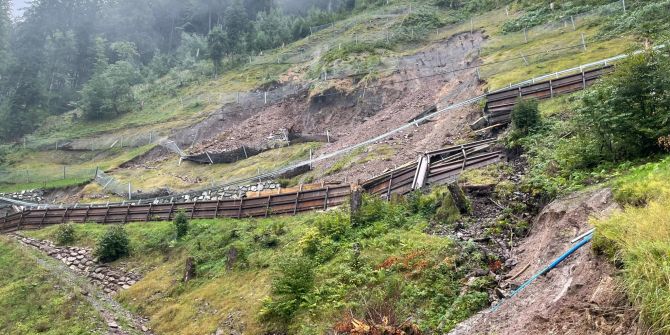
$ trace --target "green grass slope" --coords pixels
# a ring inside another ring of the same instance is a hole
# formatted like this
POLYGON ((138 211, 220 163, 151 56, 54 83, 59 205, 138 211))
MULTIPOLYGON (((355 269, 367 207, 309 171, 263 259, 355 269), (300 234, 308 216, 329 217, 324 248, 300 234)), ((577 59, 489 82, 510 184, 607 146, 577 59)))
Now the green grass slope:
POLYGON ((645 164, 616 179, 613 184, 616 198, 626 206, 623 212, 616 214, 605 220, 598 220, 594 222, 597 229, 595 243, 597 249, 603 252, 622 267, 621 282, 631 300, 640 312, 643 321, 659 334, 670 334, 670 217, 667 210, 670 205, 670 158, 665 158, 659 162, 645 164))
MULTIPOLYGON (((121 261, 125 266, 145 272, 147 276, 118 298, 129 308, 150 317, 152 327, 158 334, 203 334, 230 327, 243 333, 284 332, 295 334, 323 334, 330 330, 351 327, 352 317, 373 324, 383 324, 382 316, 387 317, 390 326, 399 326, 408 318, 424 330, 449 331, 456 323, 489 304, 487 290, 493 283, 492 277, 484 276, 464 287, 466 275, 474 270, 487 268, 490 260, 473 245, 424 233, 428 223, 451 225, 455 214, 448 193, 438 190, 429 195, 411 197, 407 202, 391 203, 376 199, 367 199, 359 215, 351 219, 345 209, 287 217, 255 220, 193 220, 187 237, 176 241, 174 226, 170 222, 127 225, 132 247, 132 256, 121 261), (197 278, 188 283, 181 282, 186 257, 192 257, 197 265, 197 278)), ((106 228, 100 225, 76 225, 78 244, 91 246, 106 228)), ((55 228, 29 233, 40 238, 54 238, 55 228)))
POLYGON ((102 329, 106 328, 97 312, 93 307, 86 302, 81 292, 73 291, 53 277, 50 273, 34 261, 28 254, 33 252, 19 246, 17 242, 6 237, 0 237, 0 306, 0 333, 21 335, 28 334, 50 334, 54 335, 77 334, 91 334, 96 333, 96 329, 102 329))

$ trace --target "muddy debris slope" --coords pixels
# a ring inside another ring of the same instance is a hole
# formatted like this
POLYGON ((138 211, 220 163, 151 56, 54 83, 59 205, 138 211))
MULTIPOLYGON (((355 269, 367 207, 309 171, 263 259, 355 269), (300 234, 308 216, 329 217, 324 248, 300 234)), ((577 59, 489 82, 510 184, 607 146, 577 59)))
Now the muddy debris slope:
MULTIPOLYGON (((338 141, 325 145, 314 154, 320 155, 353 145, 401 126, 422 115, 428 110, 442 107, 480 93, 481 89, 475 69, 453 72, 453 69, 467 68, 480 61, 478 55, 485 36, 482 32, 456 34, 445 40, 434 43, 413 54, 401 57, 396 63, 402 69, 384 73, 383 77, 365 85, 357 83, 358 78, 351 78, 329 81, 322 91, 312 92, 307 86, 280 102, 252 109, 246 109, 241 105, 234 104, 225 106, 197 124, 176 131, 169 137, 183 149, 195 154, 224 152, 241 148, 260 148, 266 146, 268 137, 282 129, 290 129, 302 134, 323 135, 327 133, 338 141)), ((395 153, 384 167, 372 165, 352 172, 357 178, 366 179, 388 167, 415 159, 416 152, 440 148, 464 137, 466 126, 474 117, 476 107, 452 111, 418 127, 379 144, 393 147, 395 153)), ((165 159, 173 157, 173 153, 163 152, 158 155, 165 159)), ((136 163, 160 160, 157 156, 136 163)), ((342 175, 333 179, 342 179, 342 175)))
MULTIPOLYGON (((618 289, 614 282, 615 268, 603 257, 595 253, 587 244, 545 275, 539 278, 516 296, 505 300, 497 308, 483 311, 457 326, 449 335, 483 334, 642 334, 637 325, 637 314, 630 306, 623 292, 618 289)), ((589 218, 606 216, 619 209, 608 188, 595 191, 585 192, 555 201, 544 208, 538 216, 527 238, 521 243, 513 256, 517 264, 511 273, 519 276, 508 281, 508 292, 517 287, 566 251, 572 246, 571 240, 589 230, 589 218)))

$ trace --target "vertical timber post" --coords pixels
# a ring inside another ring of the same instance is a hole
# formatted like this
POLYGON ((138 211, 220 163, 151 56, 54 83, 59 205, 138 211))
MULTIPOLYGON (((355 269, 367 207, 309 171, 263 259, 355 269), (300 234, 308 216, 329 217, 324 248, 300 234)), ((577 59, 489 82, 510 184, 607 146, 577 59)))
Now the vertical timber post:
POLYGON ((363 200, 362 197, 362 191, 360 187, 361 186, 355 185, 357 186, 354 186, 351 194, 350 203, 350 216, 351 222, 353 225, 355 218, 359 212, 362 205, 363 200))
POLYGON ((525 29, 525 26, 523 30, 525 43, 528 43, 527 32, 526 27, 525 29))

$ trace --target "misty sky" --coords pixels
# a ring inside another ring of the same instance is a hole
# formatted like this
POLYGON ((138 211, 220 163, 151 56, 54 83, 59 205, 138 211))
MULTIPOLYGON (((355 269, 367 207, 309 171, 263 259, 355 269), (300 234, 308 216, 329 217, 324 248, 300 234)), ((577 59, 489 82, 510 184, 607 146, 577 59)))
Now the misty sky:
POLYGON ((23 9, 25 9, 28 5, 28 3, 32 0, 10 0, 12 3, 12 16, 15 17, 21 16, 23 9))

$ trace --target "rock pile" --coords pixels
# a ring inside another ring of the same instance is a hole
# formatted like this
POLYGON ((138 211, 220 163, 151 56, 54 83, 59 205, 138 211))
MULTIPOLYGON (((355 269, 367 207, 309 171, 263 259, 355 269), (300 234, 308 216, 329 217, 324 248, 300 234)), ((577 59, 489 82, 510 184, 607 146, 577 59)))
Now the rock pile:
POLYGON ((19 236, 18 238, 23 244, 31 246, 41 250, 50 256, 61 261, 77 274, 88 277, 95 285, 99 287, 106 293, 112 295, 123 289, 127 289, 140 280, 140 276, 120 269, 116 269, 104 264, 99 263, 93 255, 93 251, 89 248, 69 247, 57 247, 52 241, 41 240, 19 236))
POLYGON ((237 186, 230 186, 208 191, 204 191, 200 192, 181 195, 173 198, 164 198, 161 200, 155 200, 154 204, 173 201, 174 202, 182 202, 203 201, 233 199, 239 199, 245 196, 247 192, 255 192, 267 190, 275 190, 280 188, 281 184, 271 181, 263 181, 253 185, 237 186))
POLYGON ((0 193, 0 197, 2 197, 21 201, 34 203, 38 203, 44 200, 44 190, 34 189, 36 190, 24 190, 19 192, 5 193, 0 193))

